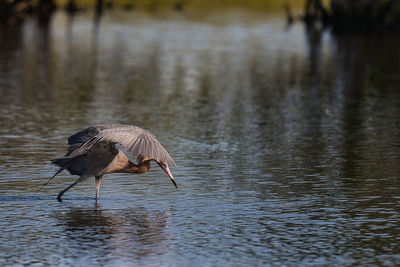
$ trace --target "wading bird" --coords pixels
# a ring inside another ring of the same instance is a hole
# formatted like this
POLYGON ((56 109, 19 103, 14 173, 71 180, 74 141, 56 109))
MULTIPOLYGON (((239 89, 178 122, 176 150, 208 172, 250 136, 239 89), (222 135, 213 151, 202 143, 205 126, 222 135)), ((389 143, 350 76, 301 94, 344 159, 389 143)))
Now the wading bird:
POLYGON ((169 177, 175 186, 177 187, 176 183, 169 169, 168 164, 176 165, 173 159, 152 133, 136 126, 120 125, 97 125, 78 132, 69 137, 68 144, 69 145, 67 154, 62 158, 53 159, 52 162, 61 168, 54 175, 45 185, 49 183, 55 176, 65 169, 69 171, 71 175, 80 175, 79 179, 59 193, 57 200, 61 202, 63 194, 77 184, 89 178, 94 176, 96 181, 96 202, 98 198, 102 176, 111 173, 142 173, 147 172, 150 168, 150 161, 155 161, 164 171, 169 177), (124 149, 130 153, 137 155, 137 165, 130 161, 124 152, 116 147, 117 143, 124 149))

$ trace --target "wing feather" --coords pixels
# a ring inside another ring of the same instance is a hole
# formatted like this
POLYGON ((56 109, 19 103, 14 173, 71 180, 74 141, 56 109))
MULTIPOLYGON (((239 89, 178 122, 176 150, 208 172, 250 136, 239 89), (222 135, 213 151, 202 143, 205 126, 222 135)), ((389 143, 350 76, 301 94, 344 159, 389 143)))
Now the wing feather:
POLYGON ((105 142, 116 143, 122 146, 122 148, 135 155, 140 155, 148 157, 157 161, 176 165, 173 159, 166 150, 151 132, 135 126, 129 126, 119 125, 111 126, 105 125, 107 126, 97 127, 98 131, 96 135, 91 135, 85 139, 86 141, 79 148, 72 151, 70 156, 75 156, 83 153, 91 148, 95 144, 99 142, 105 142))

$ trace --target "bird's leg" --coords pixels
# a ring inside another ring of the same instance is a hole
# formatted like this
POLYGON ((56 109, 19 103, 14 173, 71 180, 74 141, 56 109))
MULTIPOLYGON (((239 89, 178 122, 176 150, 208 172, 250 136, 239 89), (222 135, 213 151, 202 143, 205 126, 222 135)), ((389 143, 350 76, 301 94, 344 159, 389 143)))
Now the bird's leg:
POLYGON ((60 192, 57 198, 58 201, 61 202, 62 202, 62 201, 61 197, 65 194, 64 193, 70 189, 78 183, 76 182, 75 182, 60 192))
POLYGON ((96 202, 97 202, 99 194, 101 181, 102 177, 103 176, 95 176, 96 182, 96 202))

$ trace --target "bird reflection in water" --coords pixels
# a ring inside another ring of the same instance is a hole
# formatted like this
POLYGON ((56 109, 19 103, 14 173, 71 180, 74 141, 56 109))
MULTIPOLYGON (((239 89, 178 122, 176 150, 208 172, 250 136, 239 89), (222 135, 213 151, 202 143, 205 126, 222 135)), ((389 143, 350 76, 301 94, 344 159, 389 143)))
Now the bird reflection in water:
POLYGON ((163 254, 167 254, 171 251, 169 246, 170 234, 166 231, 170 214, 168 210, 163 212, 157 211, 150 211, 144 208, 132 208, 120 210, 110 210, 102 211, 98 205, 96 209, 80 208, 73 208, 65 213, 58 214, 57 218, 61 221, 64 226, 69 248, 80 248, 74 251, 74 257, 80 258, 85 257, 90 257, 101 263, 111 263, 120 261, 125 262, 131 262, 140 261, 149 256, 163 254))

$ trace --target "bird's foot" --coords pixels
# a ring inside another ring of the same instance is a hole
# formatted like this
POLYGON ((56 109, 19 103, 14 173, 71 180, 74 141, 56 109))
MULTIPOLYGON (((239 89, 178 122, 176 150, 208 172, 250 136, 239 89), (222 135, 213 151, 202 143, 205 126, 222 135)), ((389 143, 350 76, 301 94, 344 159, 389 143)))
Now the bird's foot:
POLYGON ((58 201, 61 202, 62 202, 62 199, 61 198, 64 194, 66 192, 75 185, 78 183, 76 182, 75 182, 63 190, 61 191, 60 192, 57 198, 58 201))
POLYGON ((62 190, 57 197, 58 202, 63 202, 62 198, 60 197, 62 197, 64 193, 62 190))

